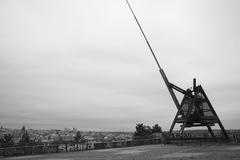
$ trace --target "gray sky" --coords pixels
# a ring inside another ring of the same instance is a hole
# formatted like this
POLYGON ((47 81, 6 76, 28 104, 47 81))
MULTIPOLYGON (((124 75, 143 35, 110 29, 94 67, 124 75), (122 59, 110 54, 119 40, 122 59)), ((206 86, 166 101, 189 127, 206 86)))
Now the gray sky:
MULTIPOLYGON (((20 128, 23 124, 35 128, 53 128, 76 127, 82 130, 134 131, 136 123, 141 122, 148 125, 160 124, 164 130, 168 130, 177 110, 158 71, 157 67, 143 38, 129 10, 125 0, 39 0, 0 0, 0 125, 20 128)), ((220 118, 227 129, 235 128, 239 129, 240 113, 239 100, 240 92, 239 55, 240 47, 240 1, 236 0, 178 0, 174 1, 152 0, 131 0, 130 2, 156 54, 170 81, 185 89, 191 87, 193 77, 197 77, 197 82, 202 84, 220 118)))

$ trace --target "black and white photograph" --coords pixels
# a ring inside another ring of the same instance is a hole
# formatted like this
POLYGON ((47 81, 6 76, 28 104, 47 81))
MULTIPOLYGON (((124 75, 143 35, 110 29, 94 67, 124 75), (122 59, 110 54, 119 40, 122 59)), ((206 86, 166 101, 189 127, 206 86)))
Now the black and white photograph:
POLYGON ((0 0, 0 159, 7 160, 183 160, 240 160, 240 21, 240 0, 235 0, 0 0))

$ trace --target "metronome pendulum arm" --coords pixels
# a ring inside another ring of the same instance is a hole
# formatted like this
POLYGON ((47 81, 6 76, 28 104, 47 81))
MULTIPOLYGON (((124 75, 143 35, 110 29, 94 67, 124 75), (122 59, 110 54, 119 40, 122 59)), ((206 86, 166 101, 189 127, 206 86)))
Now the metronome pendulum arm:
POLYGON ((165 75, 164 71, 161 67, 157 58, 144 32, 134 12, 128 1, 129 0, 126 0, 127 3, 136 22, 146 42, 156 63, 159 69, 159 71, 166 85, 173 100, 178 110, 179 108, 180 110, 180 105, 174 92, 173 93, 173 89, 175 89, 180 92, 184 94, 185 92, 186 91, 177 86, 169 82, 166 75, 165 75))

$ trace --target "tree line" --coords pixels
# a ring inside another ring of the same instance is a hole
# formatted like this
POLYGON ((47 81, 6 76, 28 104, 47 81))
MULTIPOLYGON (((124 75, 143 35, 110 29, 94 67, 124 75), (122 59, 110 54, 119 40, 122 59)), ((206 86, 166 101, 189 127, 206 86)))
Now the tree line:
POLYGON ((133 139, 135 140, 144 139, 149 139, 153 138, 153 135, 157 133, 162 133, 162 128, 157 124, 156 124, 152 127, 145 125, 143 123, 140 123, 136 124, 136 130, 133 135, 133 139))

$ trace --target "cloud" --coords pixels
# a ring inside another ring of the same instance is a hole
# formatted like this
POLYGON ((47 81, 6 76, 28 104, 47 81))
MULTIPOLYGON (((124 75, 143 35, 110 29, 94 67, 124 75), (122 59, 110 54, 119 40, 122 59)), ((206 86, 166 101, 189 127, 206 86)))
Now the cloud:
MULTIPOLYGON (((1 111, 0 118, 1 123, 8 126, 19 127, 25 124, 38 128, 53 128, 76 127, 85 130, 91 129, 108 130, 134 130, 135 124, 141 121, 150 125, 159 123, 164 129, 168 129, 175 114, 176 110, 165 85, 159 74, 158 69, 132 16, 124 1, 114 1, 108 0, 98 1, 94 0, 86 1, 31 1, 2 1, 0 7, 0 107, 1 111)), ((240 77, 238 73, 239 65, 240 24, 239 16, 238 1, 184 1, 180 2, 176 1, 161 2, 157 1, 130 1, 154 50, 170 81, 184 89, 189 88, 192 84, 192 78, 196 77, 198 83, 202 84, 227 128, 239 128, 237 123, 239 115, 238 109, 239 83, 240 77)))

